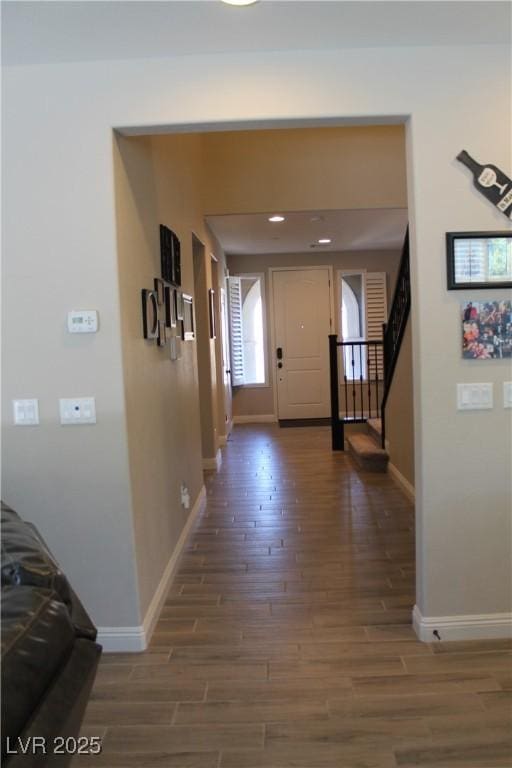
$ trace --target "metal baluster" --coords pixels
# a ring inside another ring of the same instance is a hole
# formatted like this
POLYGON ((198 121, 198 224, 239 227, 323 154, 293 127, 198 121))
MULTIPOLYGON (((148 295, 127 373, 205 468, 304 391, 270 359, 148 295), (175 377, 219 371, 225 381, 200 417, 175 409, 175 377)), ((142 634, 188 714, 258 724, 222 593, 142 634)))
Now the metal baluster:
POLYGON ((378 347, 376 343, 374 346, 375 370, 376 394, 376 411, 377 419, 379 416, 380 409, 379 394, 379 380, 378 357, 378 347))
POLYGON ((366 350, 367 380, 368 378, 368 410, 369 418, 373 417, 372 416, 371 393, 371 374, 370 365, 371 367, 370 358, 370 343, 368 343, 366 350))
POLYGON ((364 402, 363 389, 363 381, 362 358, 362 348, 363 344, 359 343, 359 355, 360 377, 359 375, 360 383, 360 392, 361 414, 361 420, 365 419, 364 418, 363 406, 364 402))
POLYGON ((356 395, 355 360, 354 349, 354 345, 352 342, 351 347, 351 355, 352 377, 352 392, 353 406, 352 415, 355 420, 356 413, 356 395))

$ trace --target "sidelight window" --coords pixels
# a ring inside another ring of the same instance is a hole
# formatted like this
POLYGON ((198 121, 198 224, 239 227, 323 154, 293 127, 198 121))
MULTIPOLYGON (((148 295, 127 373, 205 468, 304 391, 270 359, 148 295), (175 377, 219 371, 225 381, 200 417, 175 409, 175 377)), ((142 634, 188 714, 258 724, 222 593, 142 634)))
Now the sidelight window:
POLYGON ((231 352, 231 378, 233 386, 263 386, 267 384, 265 303, 264 275, 242 275, 228 278, 231 352))

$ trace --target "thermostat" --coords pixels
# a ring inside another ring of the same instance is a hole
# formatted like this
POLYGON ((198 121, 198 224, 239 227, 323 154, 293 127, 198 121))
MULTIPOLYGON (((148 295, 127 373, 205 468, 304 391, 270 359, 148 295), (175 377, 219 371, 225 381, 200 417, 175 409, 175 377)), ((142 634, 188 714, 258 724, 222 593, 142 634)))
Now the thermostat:
POLYGON ((68 313, 68 331, 71 333, 95 333, 98 329, 98 312, 95 310, 73 310, 68 313))

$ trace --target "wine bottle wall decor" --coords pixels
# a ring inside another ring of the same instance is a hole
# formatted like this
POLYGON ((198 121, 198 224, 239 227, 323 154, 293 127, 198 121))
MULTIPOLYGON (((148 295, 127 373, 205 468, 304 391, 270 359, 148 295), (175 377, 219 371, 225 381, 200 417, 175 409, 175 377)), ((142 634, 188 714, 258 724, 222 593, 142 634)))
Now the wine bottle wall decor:
POLYGON ((512 219, 512 180, 505 175, 497 166, 490 164, 482 165, 474 160, 464 149, 457 155, 457 159, 469 168, 473 174, 473 181, 475 186, 478 190, 483 195, 502 212, 508 217, 512 219))

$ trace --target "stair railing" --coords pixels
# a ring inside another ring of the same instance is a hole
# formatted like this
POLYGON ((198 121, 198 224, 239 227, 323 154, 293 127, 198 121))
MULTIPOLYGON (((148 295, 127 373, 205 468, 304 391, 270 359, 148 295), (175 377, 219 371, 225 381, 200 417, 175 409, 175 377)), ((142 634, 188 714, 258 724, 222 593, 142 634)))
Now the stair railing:
POLYGON ((386 433, 385 426, 385 410, 407 322, 410 310, 411 300, 410 265, 409 250, 409 231, 407 227, 396 285, 389 315, 388 323, 383 325, 384 375, 384 392, 381 407, 382 447, 385 448, 386 433))
POLYGON ((410 310, 411 300, 409 247, 409 233, 407 228, 404 242, 395 289, 388 321, 383 327, 383 339, 375 341, 339 341, 335 334, 329 335, 332 450, 344 450, 344 424, 349 423, 364 423, 370 418, 381 418, 382 447, 385 448, 386 433, 385 428, 385 409, 410 310), (344 409, 340 414, 340 394, 338 352, 339 347, 342 351, 343 373, 342 398, 344 409))
POLYGON ((337 335, 333 334, 329 336, 330 364, 332 450, 344 450, 344 424, 364 423, 371 418, 379 418, 381 414, 380 400, 384 385, 383 340, 367 341, 338 341, 337 335), (340 413, 340 386, 338 358, 338 350, 341 350, 343 369, 343 382, 341 386, 341 404, 343 409, 340 413))

